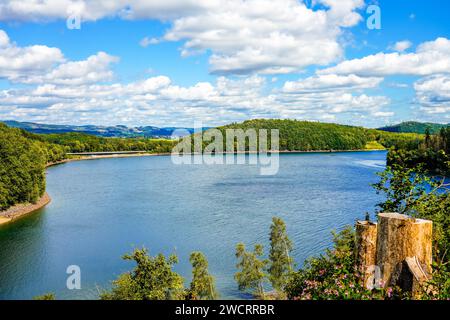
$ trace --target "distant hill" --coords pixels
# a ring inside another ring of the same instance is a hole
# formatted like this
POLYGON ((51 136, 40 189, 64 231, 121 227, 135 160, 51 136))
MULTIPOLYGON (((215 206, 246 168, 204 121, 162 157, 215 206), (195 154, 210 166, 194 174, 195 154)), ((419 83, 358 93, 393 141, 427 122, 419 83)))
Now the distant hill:
POLYGON ((415 133, 424 134, 429 127, 430 133, 438 133, 442 127, 446 127, 450 126, 450 124, 424 123, 412 121, 407 122, 403 122, 399 124, 390 126, 383 127, 378 129, 379 130, 390 132, 405 133, 415 133))
POLYGON ((123 125, 111 126, 106 126, 84 125, 82 126, 66 125, 42 124, 29 122, 7 121, 0 121, 11 127, 20 128, 32 133, 42 134, 61 133, 83 133, 103 137, 119 137, 123 138, 128 137, 143 137, 166 138, 170 137, 175 129, 184 129, 191 133, 195 130, 191 128, 184 128, 168 127, 162 128, 151 126, 132 127, 132 128, 123 125))
POLYGON ((219 127, 223 132, 227 129, 253 129, 257 130, 264 129, 279 129, 280 150, 297 151, 332 150, 356 150, 389 148, 393 146, 402 147, 408 149, 416 147, 423 138, 421 135, 410 133, 395 133, 338 124, 303 121, 283 119, 255 119, 219 127))

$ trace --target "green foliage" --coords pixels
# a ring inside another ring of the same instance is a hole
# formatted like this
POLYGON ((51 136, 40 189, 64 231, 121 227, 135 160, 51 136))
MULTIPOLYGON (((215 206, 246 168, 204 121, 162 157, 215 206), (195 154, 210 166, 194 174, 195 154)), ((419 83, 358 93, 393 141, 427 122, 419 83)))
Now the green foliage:
POLYGON ((292 242, 289 238, 286 231, 286 226, 284 222, 281 218, 273 217, 270 232, 270 251, 269 256, 270 264, 268 269, 269 279, 274 289, 281 291, 283 290, 285 286, 290 273, 293 271, 293 259, 291 258, 292 242))
POLYGON ((268 261, 260 258, 263 256, 263 246, 259 244, 255 245, 253 252, 247 251, 243 243, 239 243, 236 247, 236 257, 238 260, 237 267, 239 271, 235 275, 235 279, 238 284, 239 290, 252 292, 254 295, 263 299, 265 298, 264 285, 264 281, 267 276, 265 271, 268 261))
POLYGON ((369 150, 381 150, 385 149, 385 147, 377 141, 371 141, 367 142, 364 149, 369 150))
POLYGON ((273 120, 259 119, 257 120, 251 120, 238 124, 232 124, 220 128, 221 130, 232 129, 255 129, 258 133, 260 129, 279 129, 280 150, 297 151, 324 150, 350 150, 363 149, 368 140, 364 133, 364 129, 361 128, 332 124, 292 120, 273 120))
POLYGON ((292 274, 286 287, 286 293, 289 299, 310 300, 343 300, 380 299, 384 297, 385 291, 370 291, 364 288, 360 277, 355 268, 354 239, 354 230, 350 227, 348 227, 338 234, 334 234, 334 246, 333 250, 326 250, 325 254, 307 260, 304 267, 298 271, 292 274))
POLYGON ((154 257, 149 256, 147 251, 144 247, 143 249, 136 249, 132 254, 123 256, 123 259, 135 261, 136 265, 132 272, 122 274, 113 283, 112 291, 101 294, 101 299, 106 300, 174 300, 183 299, 185 295, 183 284, 183 278, 171 269, 178 261, 177 257, 173 255, 166 259, 164 255, 160 254, 154 257))
POLYGON ((137 151, 145 151, 159 153, 170 153, 176 142, 172 140, 141 138, 106 138, 80 133, 64 133, 62 134, 53 134, 39 135, 39 138, 44 141, 54 144, 60 145, 65 147, 66 152, 72 153, 89 152, 137 151))
POLYGON ((0 211, 19 203, 35 202, 42 196, 45 191, 45 175, 44 171, 47 160, 47 151, 46 146, 36 141, 27 138, 21 130, 17 129, 11 129, 0 123, 0 211))
MULTIPOLYGON (((245 132, 250 129, 254 129, 258 135, 261 129, 271 130, 274 129, 279 129, 279 147, 280 151, 307 151, 334 150, 338 151, 347 150, 382 149, 386 147, 397 146, 401 147, 406 146, 410 148, 416 147, 423 138, 421 135, 413 134, 405 134, 393 133, 358 127, 326 123, 291 120, 263 119, 256 119, 242 122, 243 123, 235 123, 217 128, 225 138, 227 129, 241 129, 245 132)), ((203 146, 204 147, 213 141, 204 141, 203 146)), ((267 138, 269 144, 271 141, 270 132, 267 138)), ((244 148, 248 150, 248 142, 244 148)), ((224 140, 224 149, 227 144, 224 140)))
POLYGON ((449 126, 450 125, 431 123, 424 123, 412 121, 407 121, 409 122, 404 122, 396 125, 384 127, 379 129, 385 131, 403 133, 416 133, 425 134, 427 130, 431 133, 438 133, 441 129, 449 126))
POLYGON ((412 133, 395 133, 387 132, 371 129, 366 129, 366 131, 369 141, 375 141, 383 146, 388 149, 390 148, 403 149, 409 150, 416 149, 424 139, 423 135, 412 133))
POLYGON ((214 277, 209 274, 208 267, 208 262, 205 256, 200 252, 193 252, 190 256, 190 263, 192 264, 193 270, 192 269, 193 278, 190 287, 189 293, 190 299, 195 300, 203 300, 201 299, 212 300, 217 299, 218 295, 217 290, 216 292, 214 277))
POLYGON ((433 278, 429 285, 431 289, 428 293, 424 293, 425 298, 436 299, 450 298, 450 271, 448 268, 450 261, 450 195, 449 190, 450 184, 446 183, 446 179, 430 176, 423 166, 419 166, 414 169, 409 169, 405 168, 400 165, 388 166, 384 172, 380 174, 381 178, 380 183, 374 185, 377 192, 383 193, 386 198, 385 202, 378 205, 381 211, 386 211, 397 212, 409 215, 416 218, 427 219, 433 221, 433 257, 434 265, 433 278))
POLYGON ((38 296, 33 297, 33 300, 56 300, 56 297, 54 293, 48 293, 38 296))
POLYGON ((434 184, 434 181, 430 178, 422 173, 421 166, 411 170, 397 165, 388 166, 384 172, 377 173, 380 177, 380 181, 373 185, 378 194, 382 194, 386 197, 384 202, 377 204, 378 212, 396 212, 402 214, 410 214, 414 207, 428 195, 427 190, 428 186, 434 184))
POLYGON ((443 175, 450 175, 450 127, 440 129, 439 134, 433 134, 427 132, 423 141, 415 148, 402 148, 398 145, 389 152, 387 161, 389 165, 397 164, 409 168, 413 168, 421 164, 425 169, 431 173, 435 173, 443 175))
POLYGON ((433 263, 433 276, 426 287, 423 294, 422 299, 427 300, 450 300, 450 269, 448 264, 440 263, 433 263))

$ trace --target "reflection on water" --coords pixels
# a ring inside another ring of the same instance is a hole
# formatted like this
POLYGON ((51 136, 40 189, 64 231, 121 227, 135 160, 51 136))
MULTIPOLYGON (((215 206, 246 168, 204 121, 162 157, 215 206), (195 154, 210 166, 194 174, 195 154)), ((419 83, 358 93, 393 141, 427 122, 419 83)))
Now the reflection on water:
POLYGON ((0 299, 28 298, 47 292, 55 292, 59 298, 97 298, 99 288, 106 288, 117 275, 131 268, 133 264, 120 260, 121 256, 135 247, 145 245, 153 255, 160 252, 178 254, 180 261, 176 268, 189 282, 190 276, 189 253, 196 250, 203 251, 209 259, 211 272, 215 275, 221 296, 227 298, 242 298, 233 279, 235 268, 234 246, 241 240, 250 246, 259 241, 267 246, 271 216, 278 215, 286 221, 289 233, 295 244, 294 256, 298 266, 309 256, 318 253, 331 244, 330 232, 363 217, 366 211, 372 211, 379 199, 369 184, 377 181, 376 172, 383 168, 386 152, 358 152, 354 153, 285 154, 280 156, 280 172, 275 176, 261 176, 257 167, 246 165, 218 166, 174 166, 168 157, 152 157, 97 160, 71 163, 50 168, 48 172, 48 191, 53 201, 43 210, 12 225, 0 228, 0 299), (82 274, 82 290, 68 291, 65 286, 68 265, 80 265, 82 274))

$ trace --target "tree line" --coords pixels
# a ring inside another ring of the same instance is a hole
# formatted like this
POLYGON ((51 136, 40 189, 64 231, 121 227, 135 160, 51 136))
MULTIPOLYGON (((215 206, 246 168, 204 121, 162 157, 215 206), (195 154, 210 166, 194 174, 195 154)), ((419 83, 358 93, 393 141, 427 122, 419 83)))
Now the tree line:
POLYGON ((134 151, 144 151, 158 153, 170 153, 176 141, 164 139, 144 138, 107 138, 90 135, 82 133, 63 133, 61 134, 46 134, 34 135, 41 140, 53 144, 63 146, 65 151, 69 153, 93 152, 134 151))
POLYGON ((450 127, 441 128, 439 132, 433 134, 431 130, 427 128, 424 139, 415 147, 409 147, 396 146, 391 149, 388 155, 387 161, 389 165, 401 165, 408 168, 413 168, 420 165, 430 173, 437 173, 443 175, 450 175, 450 127))

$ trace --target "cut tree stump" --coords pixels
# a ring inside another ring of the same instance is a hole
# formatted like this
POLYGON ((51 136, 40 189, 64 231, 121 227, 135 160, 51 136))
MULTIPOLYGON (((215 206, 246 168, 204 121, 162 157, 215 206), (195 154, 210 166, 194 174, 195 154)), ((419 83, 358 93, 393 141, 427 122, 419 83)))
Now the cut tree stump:
POLYGON ((374 275, 376 263, 376 259, 377 251, 376 253, 377 241, 377 224, 367 221, 357 221, 356 226, 356 258, 357 268, 361 275, 364 283, 364 286, 369 289, 372 289, 374 285, 374 275))
MULTIPOLYGON (((408 216, 396 213, 381 213, 377 216, 379 217, 376 251, 376 263, 380 268, 381 274, 382 286, 393 286, 398 285, 399 276, 406 267, 415 269, 410 271, 413 275, 417 274, 419 267, 426 274, 431 274, 432 252, 432 222, 427 220, 415 219, 408 216)), ((423 281, 424 278, 422 274, 417 281, 423 281)))

